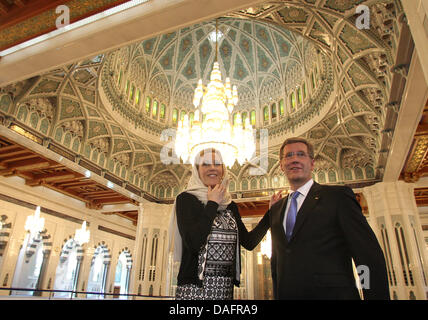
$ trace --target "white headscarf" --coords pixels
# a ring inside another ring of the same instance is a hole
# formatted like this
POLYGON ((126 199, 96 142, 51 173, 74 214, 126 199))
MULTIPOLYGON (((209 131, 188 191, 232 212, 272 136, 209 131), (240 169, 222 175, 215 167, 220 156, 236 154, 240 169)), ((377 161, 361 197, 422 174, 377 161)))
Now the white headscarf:
MULTIPOLYGON (((199 176, 198 170, 196 164, 200 164, 201 159, 199 155, 197 155, 194 163, 196 163, 192 167, 192 175, 185 190, 183 191, 191 194, 195 196, 205 205, 206 205, 208 201, 207 197, 208 187, 204 185, 199 176)), ((175 200, 171 216, 169 230, 169 252, 173 249, 173 261, 177 262, 181 261, 182 251, 182 239, 178 227, 176 215, 176 202, 175 200)), ((231 196, 228 190, 229 179, 226 167, 227 166, 223 165, 223 169, 224 173, 221 185, 226 187, 226 191, 222 201, 219 205, 217 211, 221 211, 226 209, 231 202, 231 196)), ((213 150, 213 152, 216 152, 216 155, 220 155, 219 151, 213 150)))

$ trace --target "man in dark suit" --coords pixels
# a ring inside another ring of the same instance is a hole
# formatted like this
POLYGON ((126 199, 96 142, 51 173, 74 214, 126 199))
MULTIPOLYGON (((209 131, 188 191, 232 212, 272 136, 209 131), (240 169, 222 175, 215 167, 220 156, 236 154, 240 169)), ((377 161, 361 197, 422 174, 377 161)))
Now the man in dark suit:
POLYGON ((272 242, 272 250, 271 265, 274 295, 275 299, 360 299, 353 272, 352 258, 365 281, 362 283, 364 299, 389 299, 389 290, 384 256, 376 237, 366 220, 352 190, 348 187, 320 185, 312 180, 312 172, 314 165, 314 153, 312 145, 300 138, 292 138, 285 141, 280 150, 280 167, 288 179, 292 193, 283 199, 279 192, 272 196, 270 209, 260 223, 271 228, 272 242))

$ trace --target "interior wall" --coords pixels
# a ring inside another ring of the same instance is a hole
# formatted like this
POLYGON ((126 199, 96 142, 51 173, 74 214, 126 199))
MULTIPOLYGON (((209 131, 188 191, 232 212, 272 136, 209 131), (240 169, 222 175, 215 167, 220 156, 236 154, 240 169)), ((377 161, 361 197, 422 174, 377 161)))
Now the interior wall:
MULTIPOLYGON (((37 205, 41 205, 41 217, 45 218, 43 238, 44 249, 50 251, 41 287, 43 289, 53 289, 54 280, 62 248, 66 241, 74 236, 75 230, 80 228, 83 220, 87 221, 90 232, 90 238, 89 243, 83 245, 83 257, 77 289, 85 292, 89 275, 92 258, 97 247, 101 245, 106 247, 111 258, 106 283, 106 292, 113 293, 114 274, 119 255, 124 250, 129 250, 132 254, 135 240, 135 227, 131 222, 117 216, 104 216, 98 212, 86 209, 83 203, 42 187, 29 188, 20 177, 6 178, 0 177, 0 214, 3 226, 1 239, 4 244, 0 268, 0 286, 5 287, 11 287, 14 275, 16 264, 20 250, 24 242, 27 233, 24 228, 27 216, 33 215, 37 205)), ((0 290, 0 295, 9 295, 9 290, 0 290)), ((48 292, 42 296, 49 296, 48 292)))

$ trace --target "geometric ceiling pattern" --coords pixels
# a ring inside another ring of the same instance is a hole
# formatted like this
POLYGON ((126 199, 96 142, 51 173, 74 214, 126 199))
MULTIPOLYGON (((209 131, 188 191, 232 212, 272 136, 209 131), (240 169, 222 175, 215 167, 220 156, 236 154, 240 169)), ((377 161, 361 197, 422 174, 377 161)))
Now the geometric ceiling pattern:
POLYGON ((382 144, 382 130, 386 129, 389 93, 391 89, 393 72, 391 72, 397 51, 402 10, 399 1, 375 1, 369 3, 365 1, 311 1, 290 1, 272 4, 267 4, 257 8, 251 8, 231 15, 232 16, 259 20, 273 23, 297 32, 316 43, 331 60, 334 76, 337 81, 337 105, 326 118, 313 129, 306 133, 306 137, 315 142, 317 149, 316 153, 329 162, 326 166, 332 165, 341 168, 349 167, 352 163, 363 167, 365 162, 374 164, 381 169, 380 159, 382 144), (355 9, 358 4, 367 4, 370 9, 370 30, 357 29, 355 9))
POLYGON ((0 89, 0 110, 4 123, 13 123, 42 137, 46 145, 54 145, 72 155, 89 162, 101 172, 108 172, 127 184, 138 188, 158 201, 169 200, 185 186, 190 174, 190 166, 181 164, 165 165, 160 160, 160 153, 168 141, 161 141, 160 135, 163 130, 175 127, 173 109, 190 114, 192 110, 193 92, 200 77, 206 85, 217 53, 223 77, 230 76, 232 84, 237 84, 240 101, 236 110, 240 112, 255 112, 255 127, 261 144, 262 130, 266 128, 268 143, 266 162, 262 163, 261 148, 251 163, 240 166, 236 163, 231 169, 233 197, 254 197, 267 195, 268 190, 287 184, 277 164, 279 146, 286 137, 296 135, 305 137, 315 145, 316 164, 314 179, 324 183, 343 183, 359 187, 381 180, 388 153, 386 147, 391 137, 399 102, 390 102, 395 78, 405 79, 406 68, 398 68, 395 64, 403 19, 403 10, 399 1, 292 0, 273 2, 231 13, 218 19, 219 31, 218 51, 211 37, 215 29, 215 21, 209 21, 181 29, 84 60, 75 62, 0 89), (370 7, 370 30, 357 29, 355 8, 359 3, 370 7), (165 108, 163 116, 152 113, 154 100, 165 108), (254 175, 254 168, 265 168, 262 175, 254 175), (145 105, 150 97, 150 106, 145 105))

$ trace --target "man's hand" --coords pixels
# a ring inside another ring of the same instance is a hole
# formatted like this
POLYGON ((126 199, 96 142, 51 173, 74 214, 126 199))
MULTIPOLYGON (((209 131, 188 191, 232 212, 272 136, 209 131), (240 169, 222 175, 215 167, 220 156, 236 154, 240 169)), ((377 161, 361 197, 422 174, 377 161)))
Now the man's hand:
POLYGON ((277 193, 275 193, 271 196, 269 204, 269 209, 271 208, 273 204, 282 199, 283 196, 282 195, 283 190, 281 190, 277 193))

